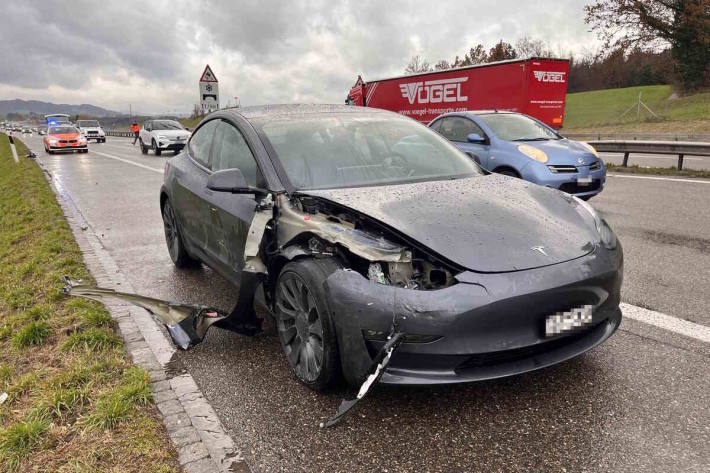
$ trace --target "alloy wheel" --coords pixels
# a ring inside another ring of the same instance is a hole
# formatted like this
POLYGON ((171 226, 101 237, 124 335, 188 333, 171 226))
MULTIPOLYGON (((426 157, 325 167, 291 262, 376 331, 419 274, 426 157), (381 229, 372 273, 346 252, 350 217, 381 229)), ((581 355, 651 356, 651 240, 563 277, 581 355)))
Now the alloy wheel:
POLYGON ((163 216, 165 237, 171 259, 175 262, 177 260, 179 251, 178 244, 179 246, 175 217, 172 209, 169 203, 165 203, 163 210, 163 216))
POLYGON ((302 278, 293 272, 287 272, 280 277, 276 297, 276 303, 278 315, 277 328, 290 365, 298 377, 307 382, 312 382, 317 379, 320 374, 323 364, 324 346, 322 321, 315 300, 308 287, 302 278))

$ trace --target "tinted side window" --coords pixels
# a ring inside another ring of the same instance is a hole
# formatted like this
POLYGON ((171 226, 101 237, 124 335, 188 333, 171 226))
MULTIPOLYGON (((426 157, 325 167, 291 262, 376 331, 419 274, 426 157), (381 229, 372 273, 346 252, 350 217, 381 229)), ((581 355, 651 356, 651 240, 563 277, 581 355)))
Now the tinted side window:
POLYGON ((210 147, 212 143, 212 137, 219 120, 212 120, 201 127, 194 133, 190 139, 189 145, 190 155, 193 159, 204 166, 208 166, 210 147))
POLYGON ((259 187, 265 187, 264 180, 258 168, 256 161, 243 136, 239 130, 227 122, 221 121, 215 133, 212 163, 211 167, 214 171, 237 168, 241 171, 250 186, 259 187))
POLYGON ((472 133, 474 133, 485 136, 482 130, 473 122, 467 118, 459 117, 451 117, 451 136, 450 140, 458 142, 467 142, 467 136, 472 133))

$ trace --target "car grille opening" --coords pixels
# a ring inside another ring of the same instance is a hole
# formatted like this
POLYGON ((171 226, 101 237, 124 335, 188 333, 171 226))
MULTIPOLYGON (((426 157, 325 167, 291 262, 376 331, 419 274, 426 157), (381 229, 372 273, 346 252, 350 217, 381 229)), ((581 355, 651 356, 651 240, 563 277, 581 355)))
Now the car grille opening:
POLYGON ((534 345, 507 350, 477 354, 469 356, 469 358, 456 367, 456 371, 479 368, 486 366, 491 366, 526 359, 571 345, 584 338, 606 321, 606 320, 593 326, 584 327, 585 329, 553 340, 542 342, 534 345))
POLYGON ((552 173, 574 173, 578 172, 578 170, 575 166, 569 165, 548 165, 548 167, 552 173))
POLYGON ((563 183, 559 188, 561 191, 572 194, 594 191, 599 189, 601 184, 600 180, 592 180, 592 182, 585 185, 580 185, 576 182, 563 183))

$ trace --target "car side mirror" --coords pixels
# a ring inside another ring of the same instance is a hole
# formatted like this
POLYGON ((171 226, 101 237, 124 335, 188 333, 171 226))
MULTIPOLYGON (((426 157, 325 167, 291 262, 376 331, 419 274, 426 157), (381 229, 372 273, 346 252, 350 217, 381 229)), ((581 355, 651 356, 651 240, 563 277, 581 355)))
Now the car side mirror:
POLYGON ((249 186, 242 173, 237 167, 232 169, 228 169, 216 171, 209 176, 206 187, 211 190, 219 192, 228 192, 236 194, 249 194, 266 195, 269 191, 265 189, 249 186))
POLYGON ((486 140, 480 135, 476 133, 471 133, 467 135, 467 138, 468 142, 473 143, 485 143, 486 140))

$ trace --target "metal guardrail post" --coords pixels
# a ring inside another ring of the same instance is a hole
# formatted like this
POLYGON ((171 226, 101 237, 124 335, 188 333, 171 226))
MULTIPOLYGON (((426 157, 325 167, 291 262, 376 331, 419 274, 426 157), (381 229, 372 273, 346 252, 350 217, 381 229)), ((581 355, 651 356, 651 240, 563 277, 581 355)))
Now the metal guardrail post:
POLYGON ((682 170, 683 164, 684 155, 683 154, 679 154, 678 157, 678 163, 677 168, 679 171, 682 170))
POLYGON ((627 168, 629 155, 630 154, 629 152, 625 152, 624 154, 622 166, 627 168))

